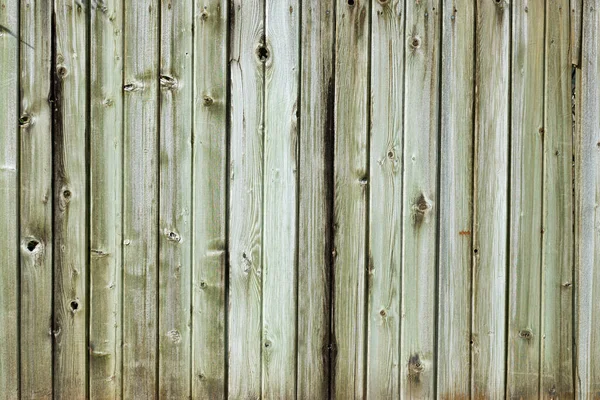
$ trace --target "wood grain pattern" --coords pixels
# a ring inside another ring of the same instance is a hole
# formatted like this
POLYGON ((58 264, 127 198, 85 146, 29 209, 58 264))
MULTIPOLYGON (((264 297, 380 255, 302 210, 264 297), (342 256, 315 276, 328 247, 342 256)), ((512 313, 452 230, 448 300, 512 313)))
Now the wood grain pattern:
POLYGON ((159 48, 159 6, 157 0, 146 2, 127 2, 124 6, 124 106, 124 152, 123 177, 124 181, 123 248, 123 385, 123 398, 154 398, 158 396, 156 392, 157 370, 158 264, 158 236, 166 234, 158 231, 158 192, 159 150, 158 124, 159 48))
POLYGON ((52 69, 53 77, 53 178, 54 204, 53 220, 54 236, 54 305, 53 321, 54 337, 54 396, 58 398, 84 398, 86 394, 87 366, 87 276, 88 272, 87 195, 87 89, 86 84, 88 73, 86 64, 87 54, 87 8, 75 0, 54 0, 55 50, 52 69))
POLYGON ((469 398, 470 393, 470 349, 472 250, 473 198, 473 107, 475 87, 474 76, 475 5, 471 0, 445 2, 442 9, 441 88, 441 130, 440 137, 439 264, 438 331, 437 335, 438 359, 437 392, 442 399, 469 398))
POLYGON ((52 15, 52 2, 23 0, 20 4, 20 41, 29 44, 20 46, 20 131, 20 262, 21 272, 20 295, 20 341, 25 345, 20 347, 20 374, 21 398, 51 398, 53 393, 52 372, 53 368, 52 353, 53 332, 52 319, 53 290, 52 283, 53 235, 52 222, 53 194, 52 189, 52 118, 51 101, 52 15))
POLYGON ((435 355, 436 295, 436 237, 438 208, 437 177, 438 172, 439 114, 438 108, 441 10, 439 0, 420 2, 407 2, 406 16, 404 130, 405 134, 404 145, 403 242, 402 279, 402 320, 400 368, 402 395, 409 398, 422 399, 434 396, 435 355))
POLYGON ((159 94, 160 120, 159 215, 159 258, 158 271, 159 287, 158 326, 159 338, 158 357, 159 361, 158 382, 159 396, 163 398, 190 398, 190 373, 181 373, 189 370, 191 365, 191 299, 192 265, 191 259, 192 233, 192 186, 190 179, 192 168, 192 133, 193 57, 192 53, 193 39, 192 25, 194 4, 192 0, 173 2, 161 2, 160 43, 160 90, 159 94))
POLYGON ((301 33, 300 100, 299 143, 300 143, 298 200, 299 204, 298 237, 298 289, 297 398, 302 399, 327 398, 329 393, 330 362, 331 288, 332 221, 333 133, 334 84, 333 61, 334 31, 334 0, 303 0, 301 4, 302 10, 301 33))
POLYGON ((598 218, 597 204, 600 193, 600 185, 598 144, 600 140, 600 86, 598 78, 600 74, 600 34, 600 13, 599 4, 593 0, 584 0, 581 82, 581 123, 580 140, 577 151, 580 167, 576 182, 579 189, 579 213, 576 228, 578 232, 577 291, 575 308, 577 325, 576 338, 577 347, 576 356, 576 394, 579 399, 589 398, 596 395, 600 389, 600 365, 592 360, 598 360, 600 349, 600 332, 597 328, 597 322, 600 318, 600 303, 597 299, 597 289, 600 285, 600 275, 597 271, 599 255, 598 218))
POLYGON ((542 227, 542 205, 544 118, 544 24, 540 24, 545 15, 545 2, 540 0, 517 5, 512 8, 511 113, 510 186, 509 279, 507 392, 510 398, 532 398, 539 397, 540 376, 541 306, 542 227))
POLYGON ((90 190, 90 225, 89 352, 89 398, 94 399, 121 398, 121 375, 122 349, 121 344, 122 322, 121 318, 122 274, 122 259, 123 141, 123 45, 122 41, 123 9, 119 2, 112 0, 104 2, 91 2, 90 17, 90 132, 89 136, 90 190))
POLYGON ((228 376, 228 396, 234 398, 259 398, 262 392, 261 379, 261 363, 263 347, 262 336, 263 202, 264 118, 264 63, 268 58, 264 28, 264 0, 245 1, 235 0, 231 3, 230 24, 230 153, 229 186, 231 195, 229 199, 229 236, 230 254, 229 267, 228 364, 230 368, 228 376))
POLYGON ((266 25, 265 94, 264 122, 263 213, 263 263, 262 338, 264 345, 262 356, 262 398, 295 398, 296 388, 296 319, 297 285, 297 212, 298 190, 297 186, 298 152, 297 126, 299 62, 299 25, 300 5, 298 0, 267 0, 265 12, 266 25))
POLYGON ((194 116, 193 135, 193 189, 192 226, 193 230, 192 323, 192 398, 204 398, 223 399, 226 394, 226 308, 227 240, 226 234, 227 216, 227 120, 228 106, 227 80, 228 76, 227 57, 227 39, 228 5, 226 0, 195 1, 194 26, 194 77, 193 110, 194 116))
POLYGON ((574 252, 573 215, 573 141, 571 91, 572 82, 569 37, 569 16, 567 12, 569 4, 566 0, 546 2, 545 76, 544 103, 544 138, 543 243, 541 333, 541 378, 540 395, 545 398, 574 398, 573 365, 573 279, 574 252))
POLYGON ((402 253, 402 201, 403 125, 404 49, 404 4, 398 0, 384 3, 373 2, 371 57, 371 118, 370 153, 369 232, 369 252, 370 256, 367 318, 368 328, 367 397, 378 398, 393 398, 399 395, 400 317, 400 300, 402 253))
POLYGON ((477 1, 476 75, 477 95, 476 99, 475 140, 474 219, 473 280, 472 364, 472 396, 495 399, 505 397, 506 314, 508 250, 508 231, 509 120, 509 39, 510 15, 508 1, 477 1))
POLYGON ((19 168, 18 137, 19 89, 18 85, 19 63, 19 2, 15 0, 2 0, 0 5, 0 89, 3 94, 0 98, 0 224, 3 228, 3 233, 0 238, 0 335, 3 339, 0 344, 0 399, 19 398, 19 261, 18 253, 19 239, 19 168))

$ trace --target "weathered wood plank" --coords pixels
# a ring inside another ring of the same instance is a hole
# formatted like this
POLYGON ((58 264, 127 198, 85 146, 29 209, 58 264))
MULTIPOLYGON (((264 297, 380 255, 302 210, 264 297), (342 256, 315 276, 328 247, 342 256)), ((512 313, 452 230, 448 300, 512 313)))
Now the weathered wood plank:
POLYGON ((53 70, 53 172, 54 208, 53 219, 54 241, 54 349, 54 396, 58 398, 84 398, 86 394, 87 364, 87 276, 88 272, 87 201, 87 139, 86 135, 87 105, 87 12, 83 4, 75 0, 54 0, 54 32, 55 50, 53 70))
POLYGON ((227 24, 228 4, 226 0, 197 1, 195 5, 194 22, 194 88, 193 109, 194 117, 193 136, 193 221, 192 332, 192 398, 224 399, 226 391, 226 334, 225 329, 226 297, 225 288, 227 239, 226 235, 227 215, 227 106, 228 102, 227 81, 227 24))
POLYGON ((229 242, 230 248, 229 283, 228 364, 230 368, 228 375, 228 393, 230 398, 259 398, 261 394, 261 358, 263 347, 267 343, 262 343, 262 313, 263 221, 263 201, 264 65, 269 51, 265 42, 264 25, 264 0, 245 1, 234 0, 230 9, 230 122, 230 186, 229 242))
POLYGON ((600 11, 598 2, 594 0, 584 0, 583 23, 581 101, 581 135, 576 157, 580 166, 576 184, 580 188, 579 197, 579 213, 576 228, 578 235, 577 294, 575 307, 577 324, 576 339, 577 344, 576 373, 575 377, 577 398, 586 399, 597 395, 600 390, 600 365, 597 361, 600 357, 600 332, 597 328, 597 324, 600 319, 600 302, 598 298, 600 287, 600 274, 597 270, 600 253, 600 238, 598 234, 598 221, 600 217, 597 210, 597 205, 600 194, 600 184, 598 143, 600 143, 600 82, 598 78, 600 74, 600 11))
POLYGON ((399 395, 400 317, 400 302, 402 247, 402 202, 403 128, 404 46, 404 2, 396 0, 387 2, 372 2, 371 81, 371 133, 370 138, 369 251, 371 263, 369 267, 368 308, 367 321, 368 325, 367 396, 373 398, 393 398, 399 395))
POLYGON ((298 357, 297 394, 298 399, 327 398, 329 389, 330 364, 331 286, 332 218, 333 170, 333 118, 334 96, 333 56, 334 34, 334 0, 302 0, 301 38, 300 121, 299 197, 298 280, 298 357))
POLYGON ((512 53, 511 100, 510 187, 509 278, 507 394, 511 398, 539 398, 540 371, 541 307, 542 223, 543 140, 544 136, 543 120, 544 102, 544 28, 545 0, 534 0, 512 6, 512 53))
POLYGON ((52 2, 27 0, 20 3, 20 37, 23 44, 20 48, 20 70, 21 112, 19 121, 20 129, 20 233, 21 249, 20 321, 21 344, 20 350, 21 368, 21 397, 26 398, 51 398, 53 393, 52 370, 52 252, 53 248, 52 227, 52 146, 51 75, 52 48, 51 43, 52 2))
POLYGON ((334 159, 334 212, 333 309, 332 326, 336 354, 333 364, 331 383, 331 397, 338 399, 364 398, 366 372, 366 281, 367 257, 366 253, 368 181, 368 103, 369 43, 370 28, 369 0, 338 0, 336 6, 335 81, 334 124, 335 128, 334 159))
POLYGON ((164 232, 158 232, 158 125, 158 61, 159 5, 157 0, 145 2, 127 2, 124 6, 124 154, 123 177, 124 181, 123 274, 123 398, 154 398, 158 396, 156 392, 157 368, 157 288, 158 236, 164 232))
POLYGON ((19 242, 19 170, 18 135, 19 89, 18 85, 19 63, 19 2, 15 0, 2 0, 0 4, 0 90, 2 94, 0 102, 0 224, 3 230, 0 240, 0 334, 2 338, 0 345, 0 397, 6 400, 19 397, 19 329, 18 325, 19 299, 19 260, 18 256, 19 242))
POLYGON ((505 398, 505 389, 507 266, 508 185, 509 123, 508 119, 510 14, 509 3, 503 0, 477 2, 476 75, 476 96, 474 206, 473 314, 472 331, 472 396, 486 398, 505 398))
POLYGON ((192 229, 192 136, 193 56, 192 52, 193 40, 192 26, 194 5, 192 0, 171 2, 161 2, 160 71, 160 119, 159 214, 159 304, 158 308, 159 334, 158 357, 159 361, 158 396, 162 398, 189 398, 191 394, 190 370, 191 366, 191 299, 192 265, 191 261, 192 229))
POLYGON ((121 318, 122 274, 122 240, 123 114, 123 45, 122 41, 123 19, 123 9, 121 3, 115 0, 109 0, 102 2, 91 1, 90 30, 90 153, 90 287, 89 366, 89 398, 94 399, 108 399, 121 398, 121 363, 122 349, 121 344, 122 322, 121 318))
POLYGON ((441 399, 455 399, 468 398, 470 394, 470 350, 472 251, 473 197, 473 126, 474 76, 475 4, 470 0, 456 0, 444 3, 442 13, 441 109, 439 231, 439 280, 438 315, 438 360, 437 393, 441 399))
POLYGON ((264 345, 262 356, 262 398, 295 398, 296 372, 297 230, 297 171, 298 167, 297 146, 297 125, 299 62, 299 24, 300 4, 298 0, 267 0, 265 12, 266 50, 265 60, 264 157, 263 182, 264 186, 263 213, 263 275, 262 338, 264 345))
POLYGON ((545 76, 544 147, 543 233, 542 297, 541 340, 541 377, 540 395, 544 398, 573 398, 573 313, 573 250, 574 246, 573 229, 573 144, 571 92, 571 67, 569 39, 569 2, 564 0, 546 2, 545 76))
POLYGON ((560 6, 565 8, 570 6, 571 13, 570 14, 570 45, 571 63, 581 68, 582 46, 582 29, 583 7, 583 0, 570 0, 569 4, 560 6))
POLYGON ((421 2, 407 2, 405 43, 404 160, 403 224, 402 295, 402 306, 400 376, 403 397, 418 399, 434 397, 435 354, 436 296, 436 239, 438 206, 437 197, 439 102, 439 67, 441 10, 439 0, 430 0, 421 2))

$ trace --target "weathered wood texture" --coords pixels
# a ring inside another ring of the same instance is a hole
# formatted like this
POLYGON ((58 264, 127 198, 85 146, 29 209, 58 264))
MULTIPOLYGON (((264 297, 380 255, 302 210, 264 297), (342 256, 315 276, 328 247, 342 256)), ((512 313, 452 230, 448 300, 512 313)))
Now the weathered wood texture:
POLYGON ((596 398, 600 392, 600 268, 598 151, 600 140, 600 4, 595 0, 531 0, 527 3, 502 0, 288 0, 76 1, 0 0, 0 359, 0 399, 233 398, 337 399, 596 398))

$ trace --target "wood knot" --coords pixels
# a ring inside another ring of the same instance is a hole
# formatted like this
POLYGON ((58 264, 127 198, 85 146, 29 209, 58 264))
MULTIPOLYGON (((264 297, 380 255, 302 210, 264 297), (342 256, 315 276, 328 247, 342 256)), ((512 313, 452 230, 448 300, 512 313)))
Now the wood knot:
POLYGON ((166 335, 172 343, 180 343, 181 341, 181 335, 179 331, 177 330, 169 330, 166 335))
POLYGON ((140 82, 135 81, 135 82, 128 83, 123 86, 123 90, 126 92, 134 92, 143 90, 143 84, 140 82))
POLYGON ((264 44, 260 44, 257 48, 256 51, 256 55, 258 60, 262 63, 266 63, 270 55, 270 53, 268 49, 264 44))
POLYGON ((519 337, 526 340, 529 340, 533 338, 533 332, 529 329, 524 329, 519 331, 519 337))
POLYGON ((78 300, 74 300, 70 302, 70 305, 71 311, 74 315, 79 309, 79 304, 78 300))
POLYGON ((419 225, 422 223, 427 221, 427 217, 433 207, 432 202, 424 193, 421 193, 414 203, 413 207, 415 224, 419 225))
POLYGON ((18 121, 19 125, 21 128, 25 128, 31 125, 32 121, 32 119, 30 115, 26 113, 25 113, 23 114, 22 114, 18 121))
POLYGON ((178 83, 177 79, 171 76, 167 75, 161 75, 159 80, 161 87, 167 90, 172 90, 177 88, 178 87, 178 83))
POLYGON ((210 107, 214 102, 213 98, 207 95, 204 95, 203 98, 203 105, 206 107, 210 107))
POLYGON ((270 348, 272 346, 272 342, 270 340, 266 340, 264 343, 264 347, 266 348, 270 348))
POLYGON ((418 379, 419 375, 424 371, 424 365, 420 359, 419 355, 417 354, 412 354, 409 359, 408 366, 409 376, 413 379, 419 380, 418 379))
POLYGON ((32 254, 39 253, 43 247, 40 241, 36 239, 33 238, 29 238, 23 242, 23 247, 27 252, 32 254))
POLYGON ((421 40, 419 36, 413 36, 410 40, 410 44, 411 48, 416 49, 418 49, 421 45, 421 40))
POLYGON ((57 76, 61 79, 63 79, 68 75, 68 71, 66 67, 63 65, 59 65, 57 68, 56 72, 57 76))
POLYGON ((180 240, 182 240, 180 236, 177 232, 169 230, 166 230, 165 233, 166 236, 169 241, 177 242, 177 243, 182 241, 180 240))

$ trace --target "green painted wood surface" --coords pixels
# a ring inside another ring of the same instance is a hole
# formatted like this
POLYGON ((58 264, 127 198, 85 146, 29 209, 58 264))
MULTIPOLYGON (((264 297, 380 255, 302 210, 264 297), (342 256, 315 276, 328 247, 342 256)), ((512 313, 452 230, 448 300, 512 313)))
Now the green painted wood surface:
POLYGON ((510 150, 509 143, 510 27, 510 9, 508 1, 477 1, 476 72, 474 195, 473 291, 472 344, 472 396, 493 399, 503 398, 506 392, 506 307, 508 283, 507 271, 508 263, 508 252, 509 154, 510 150))
POLYGON ((190 374, 180 372, 189 370, 191 363, 191 351, 192 229, 192 185, 190 173, 192 169, 193 78, 193 25, 192 0, 173 2, 160 2, 160 87, 159 98, 160 120, 159 193, 159 208, 158 321, 158 395, 162 398, 189 398, 191 389, 190 374))
POLYGON ((335 131, 334 150, 334 196, 333 247, 332 331, 335 347, 330 392, 331 397, 337 399, 364 399, 366 345, 366 273, 369 268, 367 254, 367 219, 369 184, 368 153, 368 128, 369 93, 368 89, 370 21, 369 2, 365 0, 346 1, 337 0, 336 7, 335 80, 334 122, 335 131))
POLYGON ((507 375, 508 396, 512 398, 530 398, 539 397, 540 378, 541 304, 542 240, 542 195, 544 151, 543 145, 544 133, 544 23, 545 1, 531 1, 512 7, 512 23, 511 98, 510 169, 509 242, 508 337, 507 350, 508 354, 507 375))
POLYGON ((130 2, 54 0, 50 2, 0 0, 0 241, 0 398, 318 398, 593 398, 600 390, 598 359, 597 187, 599 65, 598 6, 596 0, 470 1, 339 0, 130 2))
POLYGON ((473 197, 473 135, 475 63, 473 57, 475 50, 475 5, 469 0, 444 3, 442 11, 441 98, 439 210, 439 281, 437 346, 438 350, 437 394, 443 399, 468 398, 470 394, 471 338, 471 304, 473 197))
POLYGON ((128 2, 124 4, 124 17, 123 41, 124 45, 123 76, 123 133, 124 137, 123 158, 123 256, 122 264, 123 282, 122 317, 123 321, 122 342, 122 397, 127 398, 156 398, 157 381, 158 315, 159 294, 158 281, 158 251, 159 235, 170 235, 158 227, 159 177, 159 97, 159 4, 157 0, 148 2, 128 2))
POLYGON ((0 335, 3 339, 0 344, 0 397, 4 399, 19 398, 19 300, 19 213, 19 146, 18 142, 19 94, 18 78, 19 72, 19 2, 15 0, 2 0, 0 4, 0 60, 0 86, 3 92, 0 103, 0 225, 4 227, 4 232, 0 239, 0 335))
POLYGON ((119 2, 110 0, 102 4, 92 4, 90 19, 90 89, 89 154, 90 171, 89 181, 90 199, 89 210, 90 214, 89 279, 89 397, 93 399, 121 398, 122 332, 122 265, 123 135, 123 91, 122 87, 123 61, 123 10, 119 2))
POLYGON ((367 397, 378 398, 392 398, 398 395, 400 382, 400 327, 401 321, 400 302, 402 246, 402 207, 403 124, 404 50, 404 4, 398 0, 382 4, 374 1, 372 14, 371 73, 371 96, 370 121, 371 125, 369 165, 370 169, 369 215, 369 274, 367 318, 368 328, 367 397))
POLYGON ((227 32, 228 8, 225 0, 212 0, 207 2, 195 0, 194 11, 193 127, 193 150, 192 183, 193 189, 192 218, 192 264, 193 268, 192 285, 192 398, 226 398, 226 318, 227 232, 227 126, 228 104, 227 80, 228 76, 227 57, 227 32))

